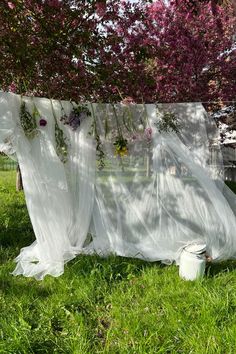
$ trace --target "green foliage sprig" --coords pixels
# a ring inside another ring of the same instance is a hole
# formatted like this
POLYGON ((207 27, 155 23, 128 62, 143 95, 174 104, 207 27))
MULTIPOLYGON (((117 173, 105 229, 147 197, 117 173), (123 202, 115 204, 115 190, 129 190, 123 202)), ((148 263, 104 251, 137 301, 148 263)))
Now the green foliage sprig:
POLYGON ((69 151, 68 146, 67 139, 65 136, 63 131, 59 126, 57 122, 55 122, 55 134, 56 148, 56 152, 58 156, 63 163, 66 163, 68 159, 68 155, 69 151))
POLYGON ((91 113, 87 106, 84 104, 77 105, 71 104, 73 105, 73 109, 74 113, 78 114, 79 115, 83 113, 87 115, 87 116, 91 116, 91 113))
POLYGON ((105 159, 106 155, 104 151, 103 150, 103 145, 100 137, 98 133, 95 120, 94 120, 92 124, 91 125, 91 129, 88 134, 90 136, 94 136, 94 137, 96 141, 96 153, 98 161, 98 169, 101 170, 105 167, 105 159))
POLYGON ((55 134, 56 150, 57 156, 60 158, 61 162, 65 163, 68 161, 69 147, 68 140, 64 133, 64 132, 60 127, 57 122, 57 120, 55 112, 53 105, 52 100, 50 100, 52 109, 52 111, 55 123, 55 134))
POLYGON ((172 112, 165 112, 161 118, 160 122, 156 123, 156 125, 158 129, 159 132, 171 132, 169 131, 179 132, 179 128, 180 128, 178 119, 176 115, 172 112))
MULTIPOLYGON (((96 153, 98 161, 98 169, 101 170, 105 167, 105 159, 106 155, 104 151, 103 150, 103 145, 99 134, 98 131, 96 122, 94 109, 92 103, 91 106, 92 113, 93 119, 93 121, 91 125, 91 129, 89 133, 88 133, 91 137, 92 135, 95 137, 96 143, 96 153)), ((106 136, 106 132, 105 130, 105 134, 106 136)), ((105 129, 106 131, 106 128, 105 129)))
POLYGON ((32 115, 29 113, 26 107, 26 103, 22 100, 20 110, 20 122, 25 134, 27 138, 32 139, 38 134, 36 119, 37 115, 37 113, 35 109, 35 107, 32 115))
POLYGON ((96 148, 98 160, 98 169, 101 170, 105 167, 105 154, 103 150, 103 147, 99 134, 96 134, 95 138, 96 140, 96 148))

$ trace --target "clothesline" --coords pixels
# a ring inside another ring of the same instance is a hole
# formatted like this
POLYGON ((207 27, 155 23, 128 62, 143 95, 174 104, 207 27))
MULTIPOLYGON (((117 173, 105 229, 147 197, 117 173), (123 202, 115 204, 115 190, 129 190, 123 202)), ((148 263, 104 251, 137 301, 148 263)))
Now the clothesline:
MULTIPOLYGON (((234 100, 227 100, 211 101, 205 101, 187 102, 190 103, 196 103, 207 104, 205 103, 212 104, 218 104, 222 102, 223 103, 231 103, 235 104, 236 103, 236 99, 234 100)), ((183 104, 184 103, 188 103, 185 101, 186 102, 182 101, 184 102, 154 102, 157 104, 174 104, 179 103, 183 104)), ((111 102, 111 104, 114 103, 121 103, 119 102, 111 102)), ((24 96, 26 97, 32 97, 32 98, 35 96, 24 96)), ((53 99, 56 100, 60 101, 60 99, 55 99, 57 98, 53 99)), ((0 90, 0 94, 4 92, 0 90)), ((36 96, 34 97, 42 98, 44 97, 40 97, 36 96)), ((25 95, 21 95, 23 96, 25 95)))
MULTIPOLYGON (((202 101, 190 102, 192 103, 211 104, 227 103, 231 103, 235 104, 236 102, 236 100, 223 100, 219 101, 202 101)), ((177 103, 176 104, 180 103, 182 104, 187 102, 157 102, 157 104, 173 104, 177 103)))
POLYGON ((229 100, 224 100, 220 101, 204 101, 206 102, 203 101, 201 102, 202 104, 207 103, 217 104, 222 102, 223 103, 231 103, 235 104, 236 102, 236 100, 233 101, 229 100))

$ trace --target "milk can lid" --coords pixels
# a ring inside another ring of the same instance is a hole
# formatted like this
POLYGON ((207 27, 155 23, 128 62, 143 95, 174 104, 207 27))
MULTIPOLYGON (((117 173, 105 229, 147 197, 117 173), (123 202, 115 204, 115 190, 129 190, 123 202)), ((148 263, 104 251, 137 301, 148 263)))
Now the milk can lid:
POLYGON ((198 243, 194 244, 191 244, 185 247, 185 250, 188 252, 197 254, 201 254, 205 252, 206 250, 206 244, 203 243, 199 244, 201 243, 196 244, 198 243))

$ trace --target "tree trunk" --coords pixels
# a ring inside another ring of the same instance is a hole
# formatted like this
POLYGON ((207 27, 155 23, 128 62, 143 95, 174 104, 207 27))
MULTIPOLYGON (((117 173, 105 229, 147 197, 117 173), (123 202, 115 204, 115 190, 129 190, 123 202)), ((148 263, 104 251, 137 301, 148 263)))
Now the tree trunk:
POLYGON ((20 191, 23 190, 22 176, 21 173, 20 168, 18 163, 17 167, 16 182, 16 191, 20 191))

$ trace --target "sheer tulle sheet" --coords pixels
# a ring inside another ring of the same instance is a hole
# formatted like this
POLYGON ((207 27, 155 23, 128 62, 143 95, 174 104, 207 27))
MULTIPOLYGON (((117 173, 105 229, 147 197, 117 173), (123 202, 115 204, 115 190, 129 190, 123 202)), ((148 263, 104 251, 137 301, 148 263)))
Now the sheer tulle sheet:
POLYGON ((217 129, 207 116, 201 103, 147 105, 132 105, 88 104, 91 115, 84 120, 76 131, 60 122, 62 111, 69 114, 72 107, 70 102, 51 100, 40 98, 24 98, 28 111, 32 111, 35 104, 40 115, 46 119, 47 125, 42 127, 37 120, 38 134, 32 139, 28 139, 21 126, 19 117, 21 98, 17 95, 2 93, 0 97, 0 150, 10 155, 16 153, 22 172, 26 201, 36 240, 31 246, 25 247, 17 258, 17 266, 13 274, 21 274, 41 279, 46 275, 58 276, 63 273, 65 263, 81 253, 89 254, 96 253, 103 255, 115 254, 128 257, 136 257, 151 261, 178 262, 182 248, 189 243, 203 241, 207 244, 207 252, 215 260, 235 258, 236 252, 236 197, 223 183, 221 154, 216 142, 217 129), (57 154, 55 136, 55 123, 63 130, 68 142, 68 160, 63 163, 57 154), (181 126, 177 133, 172 131, 160 132, 158 127, 161 117, 166 112, 171 112, 177 116, 181 126), (91 133, 94 126, 101 139, 101 145, 105 155, 105 166, 101 171, 96 160, 96 140, 91 133), (117 154, 114 143, 121 134, 128 141, 127 154, 117 154), (211 158, 212 146, 216 146, 214 164, 211 158), (88 232, 91 236, 88 242, 88 232))

